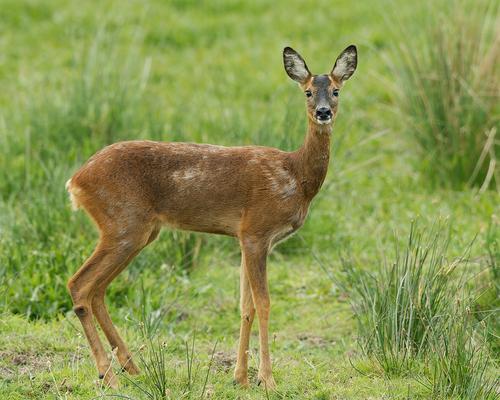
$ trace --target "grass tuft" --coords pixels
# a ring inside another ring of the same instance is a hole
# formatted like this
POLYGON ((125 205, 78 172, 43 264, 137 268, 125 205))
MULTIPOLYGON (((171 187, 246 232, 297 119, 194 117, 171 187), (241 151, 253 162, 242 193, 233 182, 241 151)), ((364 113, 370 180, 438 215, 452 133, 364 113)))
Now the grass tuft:
POLYGON ((430 377, 424 385, 431 389, 432 398, 448 397, 452 396, 464 399, 477 399, 492 400, 497 398, 499 383, 491 375, 489 368, 491 360, 486 343, 488 333, 484 324, 478 324, 471 313, 466 301, 457 306, 455 312, 447 315, 446 322, 437 329, 433 329, 432 336, 432 349, 434 353, 429 362, 430 368, 430 377))
POLYGON ((495 370, 487 342, 491 335, 487 319, 479 312, 471 312, 474 297, 468 290, 464 274, 456 270, 458 266, 468 262, 464 255, 449 263, 446 256, 449 243, 449 234, 445 234, 445 225, 437 224, 428 229, 420 227, 413 221, 406 245, 402 252, 396 245, 395 261, 390 265, 372 273, 354 266, 352 262, 344 262, 342 271, 331 276, 349 297, 357 324, 359 343, 364 355, 375 362, 375 366, 389 376, 412 373, 417 375, 417 380, 431 392, 433 398, 447 398, 451 396, 467 399, 494 399, 499 388, 491 373, 495 370), (474 314, 482 319, 478 321, 474 314))
POLYGON ((486 257, 484 257, 484 269, 479 275, 476 280, 475 285, 478 289, 479 294, 473 304, 474 314, 478 321, 482 322, 486 325, 487 333, 487 341, 490 345, 490 349, 495 357, 500 357, 500 255, 499 230, 499 225, 497 221, 492 220, 486 233, 486 257))
POLYGON ((399 38, 394 57, 399 62, 390 61, 397 79, 399 100, 395 103, 397 113, 405 123, 405 129, 419 146, 420 165, 433 185, 457 188, 474 186, 484 190, 490 187, 500 187, 497 163, 498 143, 500 78, 498 71, 500 48, 498 17, 500 8, 495 1, 471 2, 456 0, 438 9, 428 8, 425 22, 419 21, 418 31, 414 32, 407 27, 401 27, 397 33, 399 38))
POLYGON ((445 259, 449 240, 440 224, 428 230, 418 227, 416 223, 412 223, 406 246, 402 252, 396 245, 396 256, 394 262, 374 273, 355 267, 352 262, 344 261, 342 270, 335 279, 349 296, 357 323, 359 342, 364 353, 373 360, 388 374, 398 374, 410 371, 422 355, 431 349, 430 329, 439 326, 443 314, 447 313, 455 294, 455 286, 451 278, 460 260, 450 263, 445 259))
POLYGON ((178 365, 174 369, 169 360, 172 355, 169 349, 166 341, 162 340, 158 337, 154 338, 150 337, 143 338, 145 342, 138 351, 139 364, 141 368, 143 377, 137 379, 133 379, 123 375, 127 380, 141 395, 150 400, 191 399, 202 399, 205 397, 210 374, 213 364, 218 341, 213 346, 210 358, 207 365, 203 366, 201 362, 197 360, 195 349, 195 344, 196 336, 193 332, 190 344, 185 340, 185 363, 183 368, 178 365), (207 370, 204 375, 199 375, 203 368, 207 370), (172 370, 175 370, 175 376, 172 375, 172 370), (181 374, 182 378, 178 379, 181 374))

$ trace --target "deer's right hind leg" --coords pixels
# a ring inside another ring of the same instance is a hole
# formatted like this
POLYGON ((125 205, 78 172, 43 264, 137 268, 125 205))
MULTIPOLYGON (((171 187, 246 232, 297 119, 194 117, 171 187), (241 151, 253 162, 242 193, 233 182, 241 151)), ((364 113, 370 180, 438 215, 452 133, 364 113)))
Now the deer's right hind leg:
POLYGON ((115 389, 118 385, 118 382, 111 369, 111 363, 107 356, 93 321, 93 316, 91 304, 92 297, 99 281, 106 278, 113 266, 108 260, 112 255, 112 250, 107 248, 100 242, 91 256, 73 276, 68 282, 68 289, 71 295, 73 303, 73 309, 80 321, 89 344, 96 363, 100 379, 104 379, 107 384, 115 389))
POLYGON ((68 283, 68 288, 73 301, 75 313, 79 318, 95 359, 100 378, 105 380, 110 387, 118 387, 118 382, 111 369, 111 363, 107 356, 93 321, 93 309, 92 304, 94 296, 98 293, 102 283, 111 281, 144 245, 145 243, 129 238, 125 241, 103 236, 100 240, 93 254, 71 278, 68 283))
POLYGON ((135 364, 131 356, 125 343, 119 334, 112 321, 104 301, 106 289, 111 282, 129 263, 133 259, 137 253, 137 252, 127 259, 123 264, 116 267, 111 276, 99 285, 92 299, 92 311, 96 319, 109 342, 113 351, 115 351, 119 362, 123 369, 132 375, 136 375, 139 373, 139 369, 135 364))
POLYGON ((160 229, 158 227, 153 229, 145 245, 133 251, 125 262, 117 266, 110 276, 104 281, 100 283, 92 300, 92 310, 97 320, 108 340, 112 349, 117 351, 117 357, 123 369, 127 371, 130 375, 135 375, 139 373, 139 369, 135 364, 131 356, 125 343, 122 339, 114 325, 105 304, 104 299, 105 293, 108 286, 127 266, 131 261, 140 251, 157 237, 160 229))

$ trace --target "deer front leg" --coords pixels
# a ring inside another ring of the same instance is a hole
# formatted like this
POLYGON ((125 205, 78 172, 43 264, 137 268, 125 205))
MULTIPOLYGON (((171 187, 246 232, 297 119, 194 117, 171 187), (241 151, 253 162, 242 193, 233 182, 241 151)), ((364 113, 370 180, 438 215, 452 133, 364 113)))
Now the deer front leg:
POLYGON ((242 259, 240 273, 240 306, 241 316, 240 335, 238 352, 236 365, 234 374, 234 378, 237 383, 245 387, 249 386, 248 379, 248 352, 251 329, 255 314, 255 309, 249 284, 248 280, 246 276, 244 257, 242 253, 242 259))
POLYGON ((258 377, 259 384, 262 382, 267 389, 274 389, 276 385, 272 373, 270 354, 269 349, 268 326, 270 311, 270 300, 268 288, 267 277, 266 262, 269 245, 269 241, 260 238, 252 237, 242 238, 242 244, 246 276, 247 276, 259 322, 260 358, 258 377))

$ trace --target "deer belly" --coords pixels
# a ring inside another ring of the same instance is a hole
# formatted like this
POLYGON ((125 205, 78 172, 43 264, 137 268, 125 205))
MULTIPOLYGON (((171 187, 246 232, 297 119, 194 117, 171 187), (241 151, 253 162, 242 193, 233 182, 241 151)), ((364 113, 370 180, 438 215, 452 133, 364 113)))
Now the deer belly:
POLYGON ((219 207, 208 208, 206 204, 199 207, 193 207, 179 206, 177 209, 163 212, 160 217, 162 224, 169 228, 176 229, 199 232, 221 234, 232 236, 236 236, 239 222, 241 214, 227 209, 222 211, 219 207))

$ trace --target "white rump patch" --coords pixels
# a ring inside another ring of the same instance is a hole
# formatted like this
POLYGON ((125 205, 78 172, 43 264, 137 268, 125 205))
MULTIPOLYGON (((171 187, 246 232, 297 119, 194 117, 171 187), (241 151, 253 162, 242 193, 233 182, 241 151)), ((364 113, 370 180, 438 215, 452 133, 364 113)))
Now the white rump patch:
POLYGON ((75 196, 75 193, 78 193, 79 189, 75 187, 72 186, 71 178, 66 182, 65 187, 68 192, 72 208, 73 211, 77 211, 80 206, 75 196))

